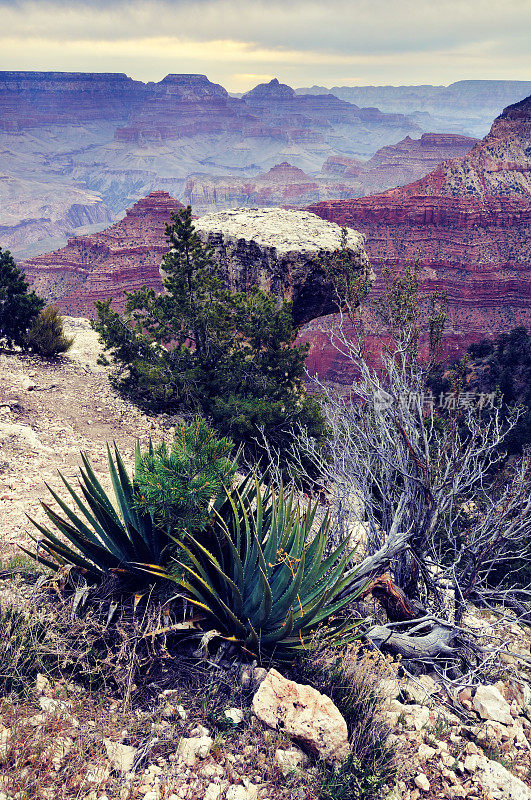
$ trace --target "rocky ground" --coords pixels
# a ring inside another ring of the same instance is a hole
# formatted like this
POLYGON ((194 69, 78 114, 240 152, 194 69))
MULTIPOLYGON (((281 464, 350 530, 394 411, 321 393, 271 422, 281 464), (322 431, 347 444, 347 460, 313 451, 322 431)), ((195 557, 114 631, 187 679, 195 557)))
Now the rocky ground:
POLYGON ((96 362, 100 348, 97 335, 85 319, 66 318, 65 329, 69 335, 75 335, 74 345, 68 353, 56 361, 46 361, 38 357, 13 351, 0 350, 0 560, 4 561, 17 554, 17 544, 30 544, 29 534, 33 530, 25 515, 29 514, 43 522, 45 518, 38 501, 51 499, 44 483, 58 490, 62 485, 57 470, 67 478, 75 481, 80 463, 80 451, 88 452, 97 474, 104 482, 107 478, 106 445, 115 441, 126 462, 131 462, 137 437, 144 445, 151 436, 156 442, 162 435, 161 425, 116 395, 108 381, 109 368, 100 366, 96 362))
MULTIPOLYGON (((217 689, 216 681, 202 687, 195 698, 177 691, 163 692, 148 710, 125 708, 109 692, 89 693, 68 682, 39 678, 19 701, 0 697, 0 800, 50 800, 72 798, 95 800, 304 800, 337 796, 320 794, 321 775, 296 745, 319 751, 319 740, 328 748, 341 747, 341 723, 323 700, 325 724, 333 724, 329 733, 319 720, 314 700, 304 690, 289 707, 285 700, 300 689, 278 689, 279 675, 266 701, 246 703, 238 690, 214 714, 209 704, 217 689)), ((531 631, 516 622, 478 614, 467 621, 488 643, 501 637, 506 647, 475 686, 456 686, 450 695, 433 677, 388 679, 380 687, 384 697, 382 716, 388 726, 397 764, 396 781, 387 787, 393 800, 411 800, 465 797, 475 800, 527 800, 531 799, 531 631)), ((86 320, 68 318, 66 328, 77 337, 73 349, 58 362, 46 362, 32 356, 4 350, 0 352, 0 557, 5 565, 17 552, 17 544, 30 544, 27 513, 43 518, 38 501, 47 497, 45 482, 59 488, 58 468, 68 478, 75 479, 81 449, 90 453, 97 474, 107 480, 106 443, 115 441, 130 464, 135 441, 158 440, 169 431, 118 397, 108 383, 108 368, 97 365, 98 339, 86 320)), ((21 609, 31 607, 33 589, 22 581, 5 577, 0 582, 0 612, 8 599, 21 609)), ((337 798, 362 800, 353 792, 337 798)))

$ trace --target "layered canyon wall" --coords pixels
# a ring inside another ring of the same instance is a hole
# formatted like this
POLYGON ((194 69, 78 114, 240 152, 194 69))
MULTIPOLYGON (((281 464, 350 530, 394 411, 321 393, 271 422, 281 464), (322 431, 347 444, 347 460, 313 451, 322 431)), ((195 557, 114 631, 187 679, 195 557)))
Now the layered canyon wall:
MULTIPOLYGON (((381 194, 350 201, 336 201, 314 204, 309 209, 321 217, 362 231, 367 236, 367 250, 377 274, 380 263, 399 265, 419 258, 424 290, 442 289, 448 294, 449 318, 445 343, 447 354, 458 354, 470 343, 488 335, 492 336, 520 325, 531 325, 531 102, 530 98, 507 108, 494 123, 489 134, 466 156, 445 162, 420 181, 381 194)), ((330 346, 322 320, 305 334, 312 342, 312 366, 336 380, 349 380, 349 369, 330 346)), ((378 277, 373 291, 379 292, 378 277)))

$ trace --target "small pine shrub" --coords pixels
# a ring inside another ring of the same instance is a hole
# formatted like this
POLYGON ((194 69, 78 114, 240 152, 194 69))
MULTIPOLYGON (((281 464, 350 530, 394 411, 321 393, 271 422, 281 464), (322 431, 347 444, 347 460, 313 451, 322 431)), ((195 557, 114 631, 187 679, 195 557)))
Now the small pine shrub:
POLYGON ((64 334, 63 325, 63 320, 57 308, 53 306, 47 306, 38 316, 28 331, 26 338, 26 346, 34 352, 46 358, 52 358, 69 350, 73 343, 75 337, 68 337, 64 334))
POLYGON ((155 449, 151 448, 138 463, 134 479, 137 506, 144 513, 149 513, 160 527, 169 531, 174 536, 181 538, 185 531, 191 533, 203 529, 207 524, 211 515, 212 500, 224 492, 224 487, 231 488, 236 469, 236 462, 229 457, 234 444, 227 438, 218 438, 204 420, 198 418, 190 424, 184 424, 176 428, 174 441, 168 446, 165 442, 155 449))
POLYGON ((0 341, 5 342, 9 348, 15 345, 25 347, 25 339, 28 329, 45 305, 45 301, 33 292, 28 291, 28 284, 24 277, 24 273, 17 267, 9 250, 3 250, 0 246, 0 341))

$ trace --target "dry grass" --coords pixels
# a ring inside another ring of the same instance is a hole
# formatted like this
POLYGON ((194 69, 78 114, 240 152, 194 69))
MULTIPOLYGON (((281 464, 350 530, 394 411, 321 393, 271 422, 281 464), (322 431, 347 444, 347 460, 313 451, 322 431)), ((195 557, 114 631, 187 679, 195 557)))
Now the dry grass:
MULTIPOLYGON (((286 736, 266 729, 250 716, 251 695, 242 689, 237 668, 228 671, 176 655, 171 641, 164 637, 142 638, 140 629, 126 617, 108 630, 91 611, 82 618, 72 617, 70 601, 39 604, 29 610, 3 609, 0 613, 0 743, 0 791, 19 800, 95 800, 106 795, 111 800, 138 800, 154 787, 162 800, 176 792, 187 800, 200 800, 212 778, 209 770, 215 769, 219 780, 240 785, 244 778, 264 788, 265 796, 279 800, 317 800, 320 780, 314 771, 284 778, 275 759, 276 748, 290 746, 286 736), (215 741, 210 756, 193 771, 186 771, 174 755, 181 737, 192 735, 197 725, 206 725, 215 741), (124 776, 111 770, 103 743, 105 737, 137 748, 144 757, 134 775, 124 776), (35 681, 44 682, 46 695, 65 704, 56 712, 43 711, 35 681), (244 710, 244 722, 236 727, 227 720, 223 710, 236 706, 244 710), (174 712, 181 703, 187 711, 184 719, 174 712), (171 702, 161 692, 172 688, 171 702)), ((154 622, 142 615, 145 624, 154 622)))
POLYGON ((389 657, 382 656, 379 652, 365 649, 357 642, 334 648, 325 645, 317 638, 306 658, 302 659, 296 670, 295 678, 307 682, 332 699, 346 720, 351 744, 351 755, 339 770, 324 770, 323 783, 320 794, 321 800, 369 800, 380 797, 385 786, 391 783, 395 774, 395 768, 392 751, 385 743, 390 730, 383 721, 381 710, 383 698, 379 690, 380 682, 395 676, 396 666, 389 657))

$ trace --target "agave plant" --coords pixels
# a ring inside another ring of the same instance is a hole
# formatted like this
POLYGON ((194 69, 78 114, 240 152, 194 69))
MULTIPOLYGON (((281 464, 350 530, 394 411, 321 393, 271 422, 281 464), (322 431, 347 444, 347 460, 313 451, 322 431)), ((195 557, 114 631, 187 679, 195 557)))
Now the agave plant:
MULTIPOLYGON (((133 484, 129 477, 118 449, 115 444, 113 456, 107 446, 110 475, 116 501, 115 506, 97 478, 86 454, 81 454, 83 465, 80 482, 82 498, 60 473, 61 478, 80 513, 71 509, 63 499, 46 483, 48 489, 64 515, 59 514, 46 503, 41 503, 47 516, 64 539, 59 538, 51 529, 28 517, 41 534, 40 538, 32 537, 37 544, 37 554, 22 548, 27 554, 55 570, 66 564, 77 566, 91 579, 99 580, 107 572, 113 571, 145 578, 145 572, 136 567, 135 562, 146 561, 158 565, 162 564, 165 550, 170 542, 167 532, 154 524, 151 514, 138 509, 133 484), (43 558, 39 552, 44 552, 49 558, 43 558)), ((135 449, 135 462, 137 466, 142 456, 138 443, 135 449)))
POLYGON ((203 623, 242 644, 244 648, 260 658, 273 656, 277 660, 291 660, 307 646, 317 627, 326 625, 329 636, 352 636, 357 623, 346 622, 337 616, 354 597, 337 598, 346 585, 344 573, 350 554, 346 540, 327 557, 323 558, 329 532, 328 517, 315 527, 317 504, 311 506, 302 514, 293 494, 286 497, 282 488, 278 494, 248 479, 238 488, 227 491, 225 501, 215 509, 211 535, 202 540, 191 534, 176 543, 182 554, 171 574, 163 568, 149 567, 152 573, 173 580, 204 615, 203 623))

